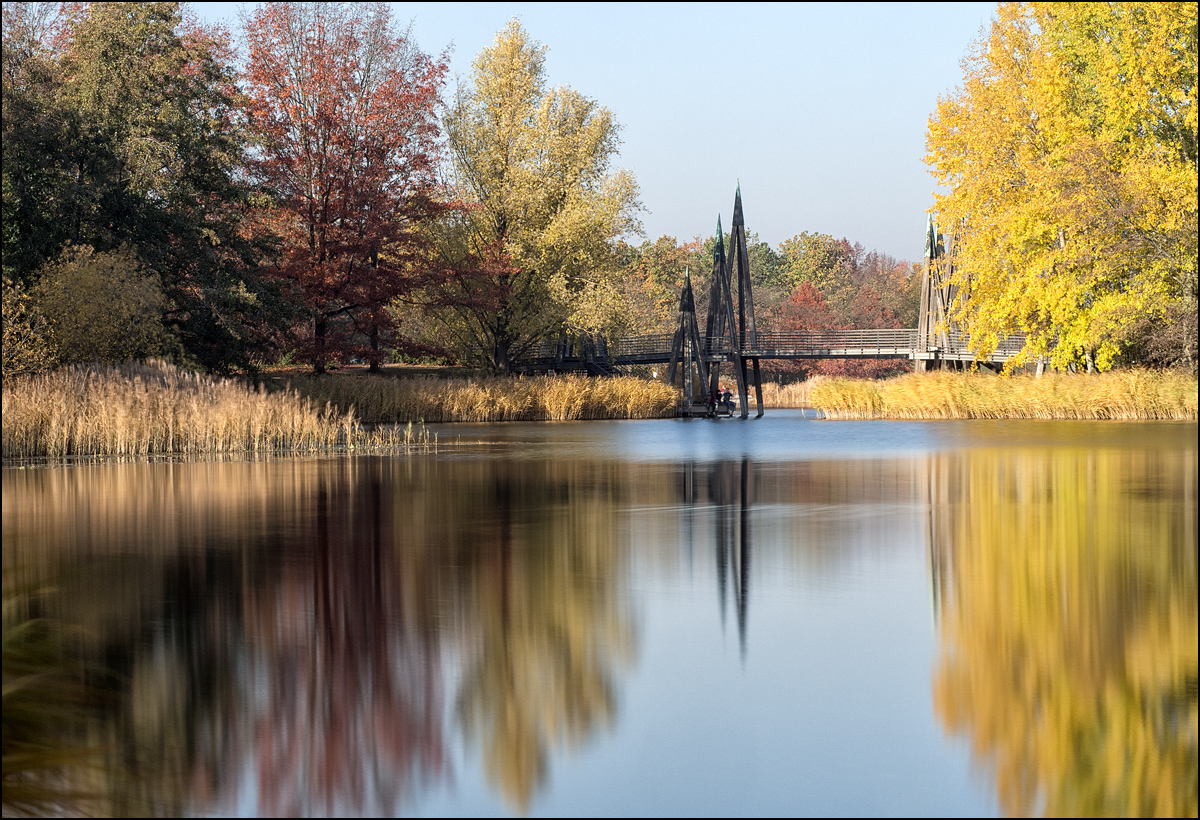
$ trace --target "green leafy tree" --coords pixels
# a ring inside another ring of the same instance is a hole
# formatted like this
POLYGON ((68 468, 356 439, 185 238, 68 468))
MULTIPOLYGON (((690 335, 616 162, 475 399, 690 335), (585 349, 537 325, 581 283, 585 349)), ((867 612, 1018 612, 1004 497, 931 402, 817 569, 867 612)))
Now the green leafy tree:
POLYGON ((160 274, 165 295, 164 319, 180 355, 217 370, 249 366, 251 356, 269 343, 268 328, 287 312, 276 290, 255 276, 262 243, 243 218, 249 190, 240 179, 245 143, 241 98, 228 34, 220 29, 206 29, 185 18, 178 3, 97 3, 65 5, 62 17, 50 20, 18 3, 4 6, 4 230, 6 276, 32 284, 39 269, 69 242, 107 252, 128 244, 145 264, 160 274))
POLYGON ((72 119, 70 109, 58 102, 61 80, 51 43, 58 3, 8 3, 3 6, 2 84, 3 88, 3 262, 5 280, 31 285, 33 272, 57 253, 68 236, 62 205, 71 194, 69 146, 72 119))
POLYGON ((547 88, 545 78, 546 47, 532 40, 515 19, 474 59, 470 85, 460 86, 444 122, 451 150, 453 190, 463 207, 440 227, 437 239, 446 263, 458 273, 430 297, 444 328, 460 347, 482 351, 489 367, 504 373, 512 360, 541 340, 566 329, 600 332, 622 324, 617 238, 640 231, 637 183, 627 171, 608 171, 618 147, 618 126, 609 110, 569 87, 547 88))
POLYGON ((93 362, 116 362, 153 356, 162 352, 164 330, 161 318, 164 298, 157 275, 141 270, 137 255, 128 246, 109 252, 98 253, 88 246, 71 246, 58 259, 43 268, 34 292, 35 299, 50 328, 55 356, 62 363, 93 362))
POLYGON ((842 287, 840 280, 843 274, 842 264, 845 254, 841 244, 830 235, 803 232, 780 243, 779 252, 781 263, 777 276, 793 289, 804 282, 810 282, 828 297, 829 293, 842 287))

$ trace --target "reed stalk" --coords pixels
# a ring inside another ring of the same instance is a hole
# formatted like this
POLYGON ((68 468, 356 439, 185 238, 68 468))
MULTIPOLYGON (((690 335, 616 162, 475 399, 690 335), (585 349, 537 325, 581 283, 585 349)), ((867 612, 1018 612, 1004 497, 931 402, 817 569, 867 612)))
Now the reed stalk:
POLYGON ((812 392, 815 387, 825 380, 825 376, 816 376, 807 380, 783 385, 771 382, 763 384, 763 398, 764 407, 769 409, 800 408, 812 407, 812 392))
POLYGON ((1197 420, 1197 377, 1176 372, 1133 369, 1092 375, 1056 373, 1002 377, 972 372, 913 373, 882 381, 838 378, 825 379, 812 389, 812 404, 831 419, 940 419, 1197 420))
POLYGON ((630 377, 596 379, 578 375, 544 376, 521 378, 440 379, 429 377, 405 379, 369 374, 334 374, 318 377, 305 377, 291 381, 290 387, 314 402, 354 411, 365 423, 402 424, 415 421, 436 422, 562 421, 592 419, 648 419, 674 416, 677 399, 676 391, 665 383, 630 377))

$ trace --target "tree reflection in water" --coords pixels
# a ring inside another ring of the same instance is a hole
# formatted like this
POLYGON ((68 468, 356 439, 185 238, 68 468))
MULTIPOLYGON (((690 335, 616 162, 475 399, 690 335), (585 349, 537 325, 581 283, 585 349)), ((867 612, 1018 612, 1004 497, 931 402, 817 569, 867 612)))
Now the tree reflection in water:
POLYGON ((613 723, 616 712, 617 671, 632 662, 636 635, 621 586, 626 580, 626 549, 619 536, 614 503, 623 495, 646 489, 632 472, 615 463, 508 463, 494 461, 480 464, 469 475, 459 471, 453 496, 440 492, 439 524, 424 528, 425 549, 455 556, 456 594, 463 612, 464 673, 456 701, 458 717, 468 738, 480 742, 488 778, 515 808, 524 811, 547 775, 550 750, 578 746, 598 728, 613 723))
POLYGON ((20 505, 6 506, 5 563, 53 583, 60 590, 45 613, 87 637, 81 649, 114 683, 86 732, 110 750, 107 762, 80 776, 108 797, 98 813, 121 815, 203 813, 238 810, 246 774, 252 772, 260 814, 394 813, 421 781, 448 773, 442 735, 442 689, 434 618, 403 593, 422 584, 411 575, 431 570, 395 550, 390 502, 379 463, 345 460, 319 464, 125 465, 109 468, 31 472, 13 479, 31 484, 20 505), (191 480, 162 481, 192 471, 191 480))
POLYGON ((425 457, 298 459, 269 463, 114 466, 4 472, 4 567, 19 567, 27 586, 58 590, 39 610, 79 636, 82 665, 108 671, 88 727, 74 734, 111 751, 108 765, 81 785, 109 796, 99 813, 221 813, 243 809, 253 787, 261 814, 398 813, 427 785, 450 780, 446 733, 457 726, 480 749, 487 778, 512 807, 524 811, 548 780, 555 751, 576 748, 616 720, 622 679, 636 654, 637 630, 630 608, 631 553, 669 573, 694 553, 714 562, 721 612, 732 609, 743 659, 750 643, 750 572, 795 572, 798 579, 834 575, 861 549, 889 550, 887 511, 929 508, 932 584, 943 650, 934 682, 934 707, 947 731, 971 737, 978 760, 993 770, 1002 807, 1013 813, 1195 814, 1197 710, 1196 450, 968 450, 931 458, 641 464, 617 460, 425 457))
POLYGON ((362 458, 262 464, 135 465, 5 474, 5 559, 41 584, 51 577, 60 589, 52 615, 65 624, 88 624, 88 654, 120 680, 89 732, 109 741, 103 814, 171 814, 237 811, 251 771, 260 814, 395 813, 420 785, 449 775, 444 740, 444 655, 462 656, 456 713, 467 735, 480 741, 489 778, 513 805, 524 810, 546 776, 551 749, 574 746, 616 718, 617 673, 634 657, 635 635, 624 585, 626 548, 613 515, 622 497, 667 501, 671 491, 653 486, 645 473, 622 463, 404 460, 362 458))
POLYGON ((436 635, 406 602, 402 591, 409 572, 422 570, 395 551, 391 498, 384 500, 380 462, 346 463, 321 472, 314 498, 315 527, 297 531, 271 580, 248 587, 245 596, 248 688, 258 696, 246 703, 259 786, 259 814, 273 816, 336 812, 357 814, 395 811, 419 779, 442 776, 447 769, 441 727, 441 688, 436 635))
POLYGON ((934 680, 934 705, 947 730, 970 737, 977 760, 994 772, 1001 808, 1013 815, 1087 816, 1116 815, 1196 816, 1197 809, 1197 653, 1196 450, 1117 451, 1062 449, 1036 452, 998 451, 935 458, 930 465, 931 537, 941 611, 942 659, 934 680))

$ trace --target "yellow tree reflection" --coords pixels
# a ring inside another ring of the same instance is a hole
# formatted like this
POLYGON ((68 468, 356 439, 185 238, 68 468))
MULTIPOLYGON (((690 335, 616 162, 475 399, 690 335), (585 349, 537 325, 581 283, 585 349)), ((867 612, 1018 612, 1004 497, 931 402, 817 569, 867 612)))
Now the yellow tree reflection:
POLYGON ((634 637, 619 589, 625 551, 618 532, 618 488, 629 490, 637 480, 617 465, 567 463, 493 464, 464 488, 461 507, 446 510, 444 535, 453 545, 461 566, 472 569, 459 575, 461 597, 471 631, 464 635, 466 662, 457 702, 464 733, 480 742, 488 778, 514 807, 524 811, 547 774, 549 753, 555 748, 574 746, 614 719, 616 708, 615 670, 632 658, 634 637))
POLYGON ((976 758, 994 771, 1001 808, 1013 815, 1040 813, 1053 816, 1140 815, 1196 816, 1197 809, 1197 681, 1196 452, 1080 450, 980 452, 937 460, 931 464, 932 511, 947 515, 944 528, 934 522, 935 560, 942 565, 942 658, 934 683, 934 705, 947 730, 971 737, 976 758))

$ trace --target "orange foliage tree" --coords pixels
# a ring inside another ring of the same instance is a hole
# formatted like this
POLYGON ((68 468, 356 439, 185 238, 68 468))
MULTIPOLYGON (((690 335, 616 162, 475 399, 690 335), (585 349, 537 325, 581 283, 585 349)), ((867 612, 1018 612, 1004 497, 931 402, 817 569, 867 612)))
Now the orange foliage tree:
POLYGON ((329 362, 357 355, 377 367, 396 327, 387 304, 425 283, 429 274, 427 243, 419 229, 442 208, 434 197, 441 144, 437 117, 447 64, 445 55, 434 59, 419 50, 407 31, 395 30, 386 4, 279 4, 259 4, 245 28, 250 51, 246 75, 252 125, 258 140, 258 154, 250 164, 251 172, 275 197, 264 219, 283 244, 274 265, 275 274, 290 283, 310 313, 312 323, 300 352, 321 373, 329 362))

